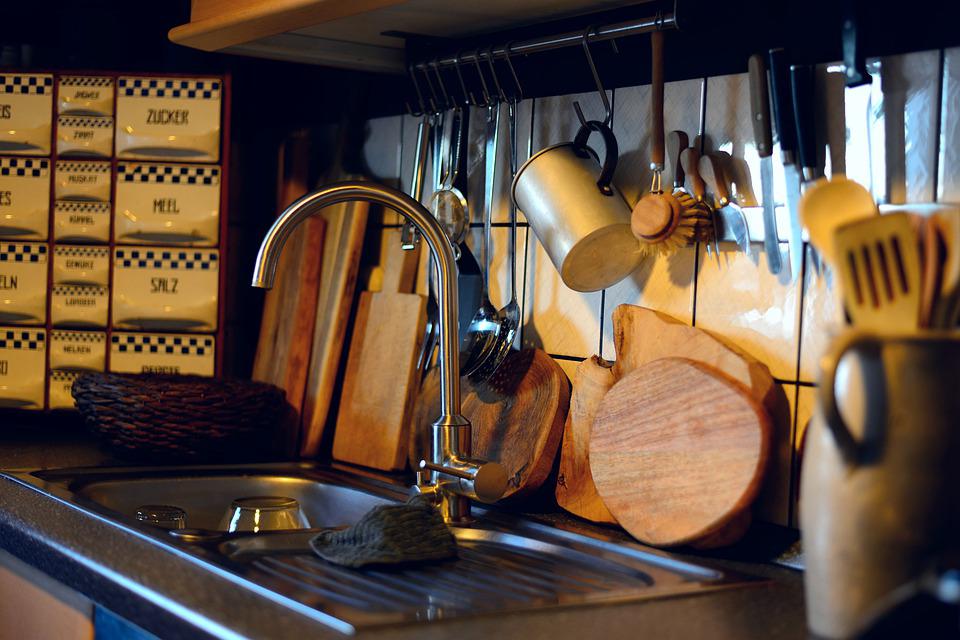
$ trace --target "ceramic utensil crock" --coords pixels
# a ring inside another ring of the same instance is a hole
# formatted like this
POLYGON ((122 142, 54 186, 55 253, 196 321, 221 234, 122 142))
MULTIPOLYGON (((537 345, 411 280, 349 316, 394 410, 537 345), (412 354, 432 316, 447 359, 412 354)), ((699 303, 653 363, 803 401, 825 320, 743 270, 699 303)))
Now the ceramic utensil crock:
POLYGON ((806 565, 805 581, 808 623, 812 632, 821 637, 844 638, 860 634, 888 594, 912 581, 960 547, 960 464, 960 431, 956 422, 960 411, 960 339, 946 332, 878 336, 859 331, 841 335, 823 361, 817 415, 811 424, 802 472, 800 506, 806 565), (837 375, 838 363, 847 355, 859 358, 862 388, 845 390, 837 375), (847 407, 846 397, 855 399, 861 390, 865 400, 859 413, 847 407))
POLYGON ((631 209, 611 181, 616 167, 618 151, 617 142, 609 127, 597 121, 590 121, 580 128, 573 141, 548 147, 535 154, 521 167, 514 180, 512 190, 514 202, 524 214, 564 282, 571 289, 585 292, 603 289, 623 279, 637 267, 641 258, 639 244, 630 229, 631 209), (585 144, 591 132, 598 132, 604 140, 605 155, 602 165, 595 151, 585 144))

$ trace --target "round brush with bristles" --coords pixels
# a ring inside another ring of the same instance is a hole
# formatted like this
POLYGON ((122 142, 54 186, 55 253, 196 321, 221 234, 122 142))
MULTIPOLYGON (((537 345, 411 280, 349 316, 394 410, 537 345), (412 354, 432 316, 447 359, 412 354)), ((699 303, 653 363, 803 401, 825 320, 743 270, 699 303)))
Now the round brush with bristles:
POLYGON ((651 33, 652 69, 651 102, 651 167, 653 174, 650 191, 641 198, 634 207, 631 218, 631 230, 640 242, 641 251, 651 254, 669 254, 690 243, 694 231, 684 221, 687 212, 671 191, 664 192, 662 182, 665 156, 664 119, 663 32, 657 29, 651 33))
MULTIPOLYGON (((708 243, 712 240, 716 245, 714 211, 705 198, 706 187, 703 179, 699 172, 700 152, 694 147, 690 147, 681 151, 679 158, 679 164, 690 184, 690 192, 683 191, 692 202, 686 206, 689 216, 694 222, 693 240, 708 243)), ((719 251, 718 246, 714 248, 719 251)))

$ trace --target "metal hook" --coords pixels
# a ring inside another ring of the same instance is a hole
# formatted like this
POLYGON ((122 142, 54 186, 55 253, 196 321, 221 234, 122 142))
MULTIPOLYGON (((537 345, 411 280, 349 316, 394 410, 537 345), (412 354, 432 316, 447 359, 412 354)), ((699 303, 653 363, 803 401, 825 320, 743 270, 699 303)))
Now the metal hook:
MULTIPOLYGON (((612 119, 612 111, 611 107, 594 62, 589 46, 589 34, 594 30, 594 26, 590 26, 584 32, 582 36, 582 44, 590 69, 592 75, 604 107, 605 115, 603 122, 604 125, 609 125, 612 119)), ((581 124, 585 126, 587 121, 577 100, 574 105, 577 116, 581 124)))
POLYGON ((478 104, 472 92, 468 90, 461 71, 461 53, 458 51, 454 58, 454 63, 456 72, 465 101, 467 106, 474 106, 478 104))
POLYGON ((411 106, 407 103, 407 108, 411 115, 415 117, 422 116, 426 111, 423 95, 416 77, 415 66, 412 64, 408 64, 408 72, 415 90, 417 100, 419 108, 419 111, 415 112, 411 106))
POLYGON ((480 65, 480 52, 478 48, 474 55, 474 61, 481 84, 481 90, 484 101, 480 106, 484 106, 488 107, 492 105, 491 99, 486 81, 480 65))
POLYGON ((422 69, 430 94, 427 99, 431 112, 435 114, 440 112, 441 110, 438 105, 438 95, 432 81, 431 82, 429 71, 429 64, 424 64, 422 69))
POLYGON ((448 93, 439 70, 439 65, 436 58, 430 62, 429 65, 434 71, 440 91, 440 93, 443 98, 445 109, 452 109, 455 107, 455 103, 448 93))
POLYGON ((506 61, 516 88, 516 94, 514 98, 514 102, 518 103, 523 100, 523 90, 511 58, 513 41, 509 41, 505 46, 506 61))
POLYGON ((503 90, 503 89, 499 81, 498 75, 495 68, 493 52, 493 46, 491 45, 486 52, 489 67, 491 71, 491 75, 499 97, 501 102, 505 103, 509 101, 503 90))

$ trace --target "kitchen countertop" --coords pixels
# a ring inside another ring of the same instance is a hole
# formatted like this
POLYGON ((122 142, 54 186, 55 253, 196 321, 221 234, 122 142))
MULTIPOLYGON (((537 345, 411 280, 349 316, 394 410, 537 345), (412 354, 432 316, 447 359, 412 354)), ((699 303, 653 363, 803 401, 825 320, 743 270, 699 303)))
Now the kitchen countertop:
MULTIPOLYGON (((0 481, 0 546, 94 601, 163 638, 227 637, 282 638, 343 638, 341 634, 254 591, 238 587, 230 577, 202 567, 186 557, 5 478, 0 481)), ((683 559, 770 579, 754 586, 632 603, 522 612, 360 631, 359 638, 428 640, 452 637, 523 637, 527 640, 594 637, 614 638, 767 638, 782 639, 806 637, 801 573, 766 563, 679 554, 683 559)), ((79 421, 66 417, 6 426, 0 441, 0 469, 8 470, 115 464, 87 435, 79 421)))

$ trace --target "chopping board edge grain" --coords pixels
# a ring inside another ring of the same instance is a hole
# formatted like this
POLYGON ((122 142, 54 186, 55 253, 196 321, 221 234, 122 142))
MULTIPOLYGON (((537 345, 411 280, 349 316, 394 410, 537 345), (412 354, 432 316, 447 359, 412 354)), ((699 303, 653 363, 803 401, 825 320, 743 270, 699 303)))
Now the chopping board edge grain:
POLYGON ((563 432, 558 479, 555 489, 555 497, 559 506, 570 513, 594 522, 616 524, 616 520, 604 504, 596 488, 589 465, 589 443, 590 433, 596 413, 603 398, 615 381, 612 363, 602 360, 597 356, 592 356, 577 367, 574 377, 570 400, 570 405, 563 432))
POLYGON ((709 365, 686 358, 667 357, 642 365, 617 381, 604 398, 591 431, 590 464, 599 495, 621 525, 638 540, 652 545, 673 547, 706 539, 741 519, 758 494, 770 454, 770 415, 745 385, 709 365))
POLYGON ((303 436, 300 451, 301 457, 314 458, 319 454, 328 417, 335 383, 338 372, 357 279, 369 208, 369 204, 362 202, 348 202, 325 208, 317 214, 326 220, 327 227, 311 354, 310 373, 306 389, 302 419, 303 436))

